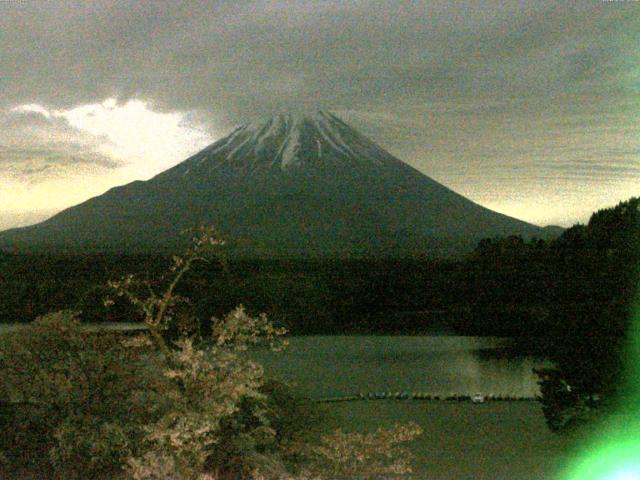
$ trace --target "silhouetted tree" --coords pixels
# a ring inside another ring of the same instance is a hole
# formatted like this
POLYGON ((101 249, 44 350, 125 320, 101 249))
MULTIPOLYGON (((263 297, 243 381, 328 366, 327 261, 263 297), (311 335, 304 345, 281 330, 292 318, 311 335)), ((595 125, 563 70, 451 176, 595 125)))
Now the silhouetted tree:
POLYGON ((546 340, 548 352, 556 367, 539 371, 543 409, 549 425, 554 430, 564 430, 584 422, 594 416, 594 412, 607 405, 618 390, 623 367, 622 354, 625 339, 630 327, 631 310, 637 283, 640 260, 640 199, 634 198, 612 207, 595 212, 586 226, 578 225, 569 229, 555 242, 552 253, 555 266, 555 286, 549 291, 553 306, 546 340))

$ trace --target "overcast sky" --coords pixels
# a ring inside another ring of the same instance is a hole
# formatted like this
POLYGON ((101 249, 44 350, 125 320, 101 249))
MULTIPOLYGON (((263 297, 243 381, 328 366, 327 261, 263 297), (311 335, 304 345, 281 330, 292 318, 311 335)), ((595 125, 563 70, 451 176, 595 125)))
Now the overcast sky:
POLYGON ((640 193, 640 1, 467 0, 395 1, 340 0, 206 1, 0 1, 0 229, 35 221, 122 183, 148 178, 182 160, 251 118, 291 108, 316 107, 332 111, 410 165, 482 205, 537 224, 568 224, 587 220, 590 212, 640 193))

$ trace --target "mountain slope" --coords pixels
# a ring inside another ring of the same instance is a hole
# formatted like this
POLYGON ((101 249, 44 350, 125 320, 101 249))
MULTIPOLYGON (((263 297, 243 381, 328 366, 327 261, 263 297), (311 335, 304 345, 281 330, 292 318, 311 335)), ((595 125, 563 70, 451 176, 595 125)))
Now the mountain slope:
POLYGON ((213 225, 232 241, 234 253, 246 256, 299 256, 306 257, 434 254, 451 255, 470 250, 481 238, 499 235, 547 236, 543 229, 479 206, 405 164, 329 113, 319 112, 312 114, 285 114, 247 124, 172 168, 145 182, 138 181, 119 187, 62 212, 38 225, 0 233, 0 246, 21 249, 144 251, 175 248, 182 242, 179 233, 182 229, 202 223, 213 225))

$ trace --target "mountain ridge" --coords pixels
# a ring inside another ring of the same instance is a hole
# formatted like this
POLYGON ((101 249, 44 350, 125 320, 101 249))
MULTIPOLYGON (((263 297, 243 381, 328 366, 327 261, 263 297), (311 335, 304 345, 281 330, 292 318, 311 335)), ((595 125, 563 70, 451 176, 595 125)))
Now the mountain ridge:
POLYGON ((0 247, 18 249, 159 251, 178 248, 182 241, 177 232, 203 222, 212 225, 231 241, 233 253, 243 256, 346 257, 427 255, 448 256, 470 251, 481 238, 503 235, 549 236, 544 229, 490 210, 467 199, 401 161, 330 113, 321 112, 282 114, 249 122, 178 164, 146 181, 136 181, 111 189, 104 194, 72 207, 37 225, 0 233, 0 247))

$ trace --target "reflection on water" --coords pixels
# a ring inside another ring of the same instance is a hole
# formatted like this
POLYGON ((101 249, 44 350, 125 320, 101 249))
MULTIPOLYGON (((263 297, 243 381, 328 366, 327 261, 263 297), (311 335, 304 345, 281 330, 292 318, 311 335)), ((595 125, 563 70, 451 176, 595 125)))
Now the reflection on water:
POLYGON ((539 360, 525 357, 517 359, 495 358, 476 352, 498 349, 506 343, 504 339, 485 337, 436 336, 409 337, 396 336, 318 336, 314 337, 293 337, 287 350, 280 354, 258 353, 257 357, 265 366, 269 372, 296 385, 310 396, 348 395, 357 393, 397 391, 422 392, 441 395, 481 393, 485 394, 533 397, 539 392, 537 378, 531 369, 545 365, 539 360))

